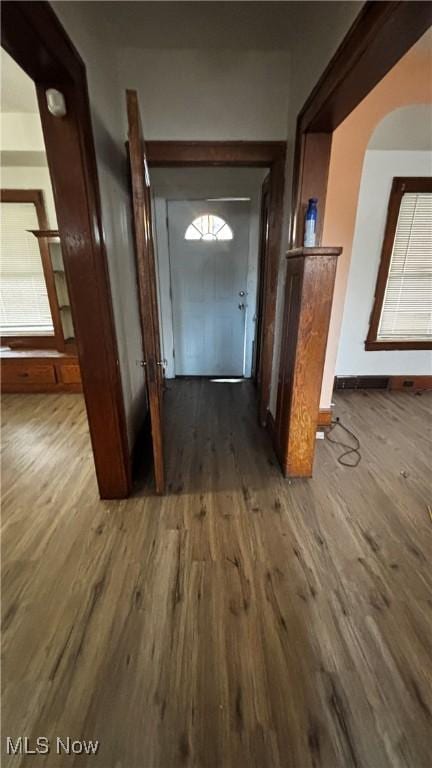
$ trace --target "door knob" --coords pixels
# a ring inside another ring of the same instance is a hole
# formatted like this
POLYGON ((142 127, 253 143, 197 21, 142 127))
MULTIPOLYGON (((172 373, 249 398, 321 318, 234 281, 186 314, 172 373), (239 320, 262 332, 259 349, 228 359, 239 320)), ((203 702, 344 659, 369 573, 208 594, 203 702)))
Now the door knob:
POLYGON ((238 307, 240 310, 244 310, 245 309, 245 305, 244 303, 240 303, 238 306, 238 307))
POLYGON ((240 291, 239 292, 239 296, 242 297, 246 295, 246 292, 242 290, 240 291))

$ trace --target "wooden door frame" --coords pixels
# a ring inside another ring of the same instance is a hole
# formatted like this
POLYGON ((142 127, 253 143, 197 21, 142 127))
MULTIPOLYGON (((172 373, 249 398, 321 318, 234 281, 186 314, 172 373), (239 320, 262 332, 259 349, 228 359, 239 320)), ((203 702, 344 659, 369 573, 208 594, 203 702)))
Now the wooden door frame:
POLYGON ((149 167, 263 167, 269 169, 270 179, 270 202, 268 256, 265 272, 264 300, 262 318, 262 336, 260 384, 258 391, 258 410, 260 423, 265 427, 270 396, 276 310, 276 297, 281 245, 285 172, 286 141, 263 142, 245 141, 146 141, 149 167))
MULTIPOLYGON (((318 197, 320 213, 317 245, 321 245, 322 225, 324 217, 332 138, 333 132, 401 58, 417 41, 432 23, 432 15, 430 3, 414 2, 366 2, 298 115, 294 157, 291 218, 289 242, 290 249, 302 245, 304 211, 309 197, 318 197)), ((275 432, 281 429, 280 420, 284 405, 279 398, 276 415, 275 432)), ((320 389, 322 381, 322 369, 312 384, 313 388, 320 389)), ((287 307, 284 307, 284 323, 286 319, 287 307)))
POLYGON ((127 497, 131 488, 131 462, 128 444, 125 414, 106 254, 101 217, 101 205, 85 66, 48 2, 2 2, 2 46, 35 83, 62 244, 65 268, 75 329, 82 381, 100 496, 105 499, 127 497), (47 109, 45 91, 49 87, 55 87, 65 95, 68 115, 61 118, 52 116, 47 109))
POLYGON ((258 271, 256 312, 257 320, 256 325, 255 344, 252 371, 254 382, 259 390, 260 384, 260 379, 262 374, 261 359, 261 352, 263 345, 263 336, 262 309, 264 301, 264 289, 266 280, 267 252, 268 246, 267 227, 269 216, 270 179, 268 174, 263 181, 261 187, 261 195, 258 250, 259 258, 258 271))

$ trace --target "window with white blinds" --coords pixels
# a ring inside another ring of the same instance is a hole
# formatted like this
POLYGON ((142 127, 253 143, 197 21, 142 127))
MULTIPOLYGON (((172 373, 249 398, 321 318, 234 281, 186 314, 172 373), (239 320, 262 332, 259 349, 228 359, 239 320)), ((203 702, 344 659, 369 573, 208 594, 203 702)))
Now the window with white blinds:
POLYGON ((53 335, 54 331, 38 242, 36 238, 26 230, 39 228, 35 205, 31 203, 2 202, 0 227, 1 237, 0 330, 2 336, 37 335, 53 335))
POLYGON ((377 334, 377 341, 432 341, 432 193, 424 192, 407 192, 402 195, 389 269, 377 334))

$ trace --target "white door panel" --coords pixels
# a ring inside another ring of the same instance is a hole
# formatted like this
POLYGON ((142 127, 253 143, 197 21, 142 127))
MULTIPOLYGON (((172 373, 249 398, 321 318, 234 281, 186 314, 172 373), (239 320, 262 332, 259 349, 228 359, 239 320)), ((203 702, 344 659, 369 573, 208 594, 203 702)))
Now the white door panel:
POLYGON ((248 263, 250 212, 248 202, 209 203, 204 201, 170 201, 168 205, 168 222, 174 332, 175 366, 177 375, 230 376, 242 376, 244 371, 245 324, 247 308, 247 295, 240 296, 241 291, 246 292, 248 263), (212 214, 225 220, 233 232, 233 240, 185 240, 186 229, 195 219, 204 214, 212 214))

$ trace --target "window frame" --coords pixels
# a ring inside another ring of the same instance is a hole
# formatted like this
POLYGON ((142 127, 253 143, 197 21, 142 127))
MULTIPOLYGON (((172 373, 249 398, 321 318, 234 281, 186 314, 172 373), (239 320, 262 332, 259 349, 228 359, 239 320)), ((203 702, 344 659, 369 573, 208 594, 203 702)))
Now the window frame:
MULTIPOLYGON (((0 336, 0 342, 2 346, 7 346, 13 349, 55 349, 62 352, 65 345, 61 322, 60 312, 55 284, 55 280, 47 240, 37 238, 47 292, 49 305, 54 331, 53 335, 20 335, 0 336)), ((34 189, 0 189, 0 203, 32 203, 35 207, 39 230, 48 230, 48 223, 42 190, 34 189)))
POLYGON ((379 325, 389 273, 392 253, 401 202, 404 193, 420 193, 424 192, 432 193, 432 177, 394 177, 392 184, 389 200, 386 223, 372 309, 370 317, 369 329, 365 344, 365 351, 394 350, 421 350, 432 349, 432 341, 421 340, 399 341, 381 341, 377 339, 379 325))

